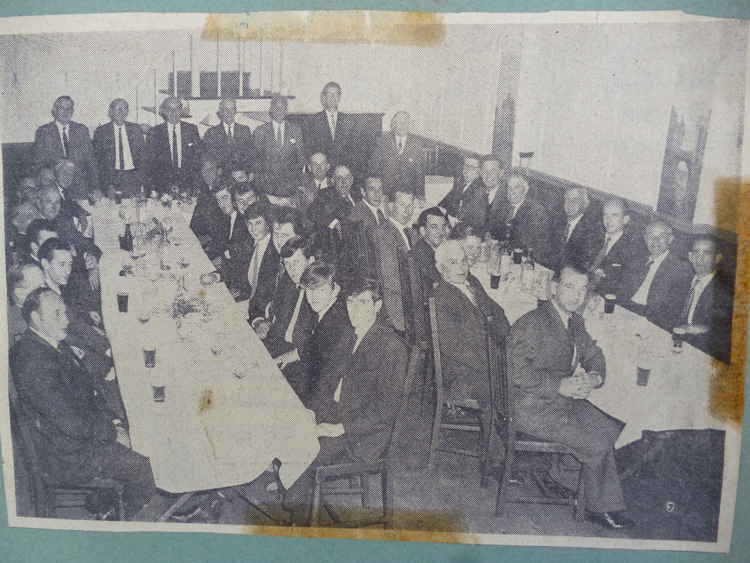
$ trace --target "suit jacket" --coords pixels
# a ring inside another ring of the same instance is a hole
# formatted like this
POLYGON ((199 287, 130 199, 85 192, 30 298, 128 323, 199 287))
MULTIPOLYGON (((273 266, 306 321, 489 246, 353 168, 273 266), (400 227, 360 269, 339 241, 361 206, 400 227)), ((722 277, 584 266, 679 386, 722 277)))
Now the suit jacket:
POLYGON ((351 353, 355 340, 354 330, 349 320, 344 294, 340 294, 333 305, 319 321, 299 355, 307 373, 308 402, 306 406, 315 412, 319 422, 324 420, 328 414, 335 411, 334 393, 347 358, 351 353))
POLYGON ((691 266, 677 256, 670 250, 667 256, 658 268, 650 286, 645 307, 629 301, 639 289, 648 271, 647 261, 628 263, 625 268, 621 289, 617 294, 619 299, 629 300, 623 304, 638 313, 646 316, 648 320, 669 331, 678 323, 689 289, 693 274, 691 266))
MULTIPOLYGON (((404 254, 408 251, 402 235, 392 221, 388 220, 374 229, 372 239, 375 252, 375 261, 379 280, 381 284, 383 293, 383 304, 384 314, 389 324, 399 331, 405 331, 405 326, 400 272, 399 265, 399 255, 404 254)), ((408 228, 410 243, 415 241, 416 235, 412 229, 408 228)))
POLYGON ((326 155, 333 170, 339 164, 348 166, 353 171, 357 170, 361 160, 357 145, 357 137, 353 120, 349 114, 338 112, 336 123, 335 138, 332 139, 326 111, 321 111, 307 118, 305 133, 305 152, 306 158, 317 152, 321 152, 326 155))
POLYGON ((536 260, 547 266, 554 265, 556 261, 553 254, 550 218, 547 210, 544 205, 527 197, 518 210, 514 218, 510 219, 512 212, 512 207, 507 199, 503 199, 499 204, 498 212, 489 219, 489 230, 496 239, 501 240, 508 238, 512 246, 527 249, 533 249, 536 260))
MULTIPOLYGON (((69 125, 69 151, 68 158, 76 164, 76 173, 72 185, 77 187, 77 193, 69 194, 75 199, 85 198, 89 192, 100 187, 98 172, 94 151, 88 128, 82 124, 71 121, 69 125)), ((37 127, 32 153, 32 161, 37 170, 43 167, 52 167, 60 159, 65 158, 63 146, 55 121, 37 127)))
POLYGON ((356 204, 362 197, 359 191, 353 188, 350 193, 355 203, 354 205, 348 200, 341 196, 335 187, 331 186, 318 192, 317 196, 307 210, 307 217, 314 224, 317 229, 322 230, 327 229, 331 222, 337 219, 342 223, 346 220, 353 211, 356 204))
POLYGON ((285 121, 285 128, 283 146, 279 146, 274 137, 273 123, 265 123, 256 128, 253 137, 256 156, 255 169, 257 176, 256 180, 263 191, 267 194, 282 197, 288 197, 293 195, 301 184, 302 171, 305 163, 302 132, 297 124, 285 121))
MULTIPOLYGON (((261 260, 258 275, 258 283, 253 296, 248 303, 248 312, 250 320, 261 317, 265 317, 266 308, 273 299, 276 288, 280 265, 280 257, 271 240, 268 244, 261 260)), ((248 278, 249 268, 255 248, 255 241, 250 237, 246 247, 248 252, 238 259, 239 266, 235 269, 241 276, 229 281, 230 287, 240 290, 240 299, 249 298, 252 290, 248 278)))
POLYGON ((609 433, 613 444, 623 425, 609 418, 586 400, 577 400, 558 394, 561 380, 572 375, 577 364, 590 372, 598 372, 603 381, 606 377, 606 364, 601 350, 587 333, 583 319, 577 314, 573 314, 573 336, 569 332, 551 301, 518 318, 511 329, 508 350, 508 368, 513 390, 513 404, 517 429, 541 438, 557 439, 577 448, 576 455, 583 464, 601 458, 602 452, 594 452, 585 447, 586 441, 587 424, 597 425, 597 432, 609 433))
MULTIPOLYGON (((222 211, 212 194, 204 194, 198 197, 190 224, 191 229, 199 240, 209 259, 213 259, 224 254, 228 247, 230 226, 230 217, 222 211)), ((239 225, 244 226, 244 219, 238 215, 235 225, 235 231, 239 225)))
MULTIPOLYGON (((354 207, 346 218, 346 222, 351 223, 359 223, 368 231, 378 226, 377 214, 372 211, 365 202, 364 199, 355 199, 355 203, 354 207)), ((385 211, 383 211, 383 215, 386 216, 385 211)))
MULTIPOLYGON (((686 340, 695 346, 726 363, 729 363, 731 348, 731 335, 734 289, 730 280, 717 271, 713 278, 704 289, 696 304, 692 319, 693 324, 706 326, 710 330, 706 333, 701 335, 687 335, 686 340)), ((688 296, 685 300, 681 313, 679 324, 688 323, 688 296)))
POLYGON ((421 237, 416 242, 410 252, 414 256, 421 273, 424 283, 429 287, 435 282, 440 280, 441 277, 435 265, 435 250, 421 237))
POLYGON ((487 351, 487 333, 486 318, 490 314, 493 318, 490 328, 497 344, 507 336, 510 331, 510 325, 501 306, 488 296, 477 279, 470 274, 466 281, 472 289, 476 300, 476 306, 459 288, 442 280, 434 289, 434 295, 437 318, 437 325, 442 363, 444 384, 449 400, 457 400, 470 398, 486 402, 489 401, 489 383, 487 351))
POLYGON ((399 188, 405 188, 419 198, 424 198, 425 192, 424 182, 427 169, 426 157, 424 151, 424 143, 413 135, 408 135, 403 153, 399 155, 394 132, 385 132, 378 139, 369 164, 370 175, 380 176, 383 181, 383 190, 386 195, 392 195, 399 188))
POLYGON ((492 204, 488 204, 487 188, 481 178, 477 178, 466 191, 463 196, 460 213, 457 217, 462 221, 474 228, 480 236, 489 231, 498 238, 504 233, 500 227, 499 218, 501 213, 505 213, 505 206, 507 205, 506 186, 504 182, 499 185, 492 204))
POLYGON ((604 273, 604 277, 597 282, 597 291, 601 294, 616 294, 621 289, 623 280, 623 273, 627 264, 640 263, 648 259, 648 250, 640 233, 633 227, 627 226, 621 236, 599 263, 595 263, 601 248, 600 248, 591 266, 592 270, 601 269, 604 273))
POLYGON ((278 285, 269 309, 268 319, 272 323, 264 343, 272 357, 276 357, 293 349, 302 351, 307 341, 310 337, 317 321, 317 315, 310 306, 307 299, 303 297, 296 324, 292 332, 292 342, 287 342, 285 336, 292 318, 299 294, 304 290, 296 286, 286 272, 282 272, 279 277, 278 285))
POLYGON ((251 130, 248 126, 237 123, 233 125, 233 138, 231 144, 225 130, 223 122, 211 127, 204 133, 203 142, 206 153, 219 161, 223 167, 239 167, 243 169, 248 169, 253 159, 253 153, 254 149, 251 130))
POLYGON ((155 190, 161 193, 166 191, 170 185, 175 184, 185 189, 193 186, 197 175, 201 151, 201 143, 197 126, 181 120, 180 125, 182 165, 178 170, 173 167, 170 145, 168 123, 164 122, 154 127, 149 131, 146 148, 149 157, 147 179, 148 191, 155 190))
POLYGON ((116 434, 112 421, 114 414, 107 409, 101 396, 97 394, 93 380, 70 351, 64 351, 66 345, 62 344, 59 351, 29 330, 11 350, 11 369, 21 405, 36 420, 34 436, 36 446, 42 455, 44 467, 56 482, 87 480, 93 472, 92 459, 94 450, 103 445, 114 442, 116 434))
POLYGON ((373 462, 385 455, 391 439, 392 432, 403 396, 408 357, 408 349, 405 343, 391 328, 376 322, 365 335, 354 353, 345 358, 341 376, 341 393, 337 408, 330 418, 321 415, 322 420, 342 423, 345 431, 343 437, 346 441, 347 450, 353 459, 366 462, 373 462))
POLYGON ((453 217, 462 218, 462 209, 467 200, 467 196, 471 193, 471 188, 473 183, 481 182, 480 178, 475 179, 472 183, 467 184, 462 174, 454 178, 454 182, 452 188, 440 202, 439 206, 445 209, 447 213, 453 217))
POLYGON ((307 214, 310 206, 315 200, 320 192, 324 190, 328 187, 333 187, 333 181, 331 176, 328 176, 326 186, 321 190, 316 183, 311 173, 305 172, 302 178, 302 184, 295 193, 293 199, 295 207, 301 210, 303 214, 307 214))
POLYGON ((566 241, 565 235, 567 230, 567 216, 563 213, 558 214, 552 229, 552 237, 553 251, 550 257, 557 263, 553 264, 558 268, 567 264, 574 264, 583 270, 588 270, 604 243, 604 231, 602 223, 602 215, 601 206, 592 201, 566 241))
MULTIPOLYGON (((115 184, 116 144, 114 133, 113 123, 109 122, 98 127, 94 132, 93 145, 97 163, 100 181, 103 187, 115 184)), ((124 126, 135 170, 143 180, 146 157, 144 136, 139 125, 134 123, 125 122, 124 126)))

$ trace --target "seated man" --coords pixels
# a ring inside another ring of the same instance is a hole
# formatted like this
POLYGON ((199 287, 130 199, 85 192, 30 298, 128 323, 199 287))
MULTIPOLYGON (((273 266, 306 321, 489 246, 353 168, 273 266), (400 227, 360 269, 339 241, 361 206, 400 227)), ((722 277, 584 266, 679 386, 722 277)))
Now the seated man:
POLYGON ((287 241, 297 236, 306 237, 308 234, 308 227, 305 222, 303 214, 298 209, 290 207, 278 207, 274 210, 272 224, 272 233, 274 246, 279 254, 287 241))
POLYGON ((282 372, 305 405, 308 401, 306 371, 299 360, 300 355, 311 335, 317 321, 317 315, 305 298, 305 291, 301 284, 302 275, 306 268, 315 261, 314 250, 309 240, 296 236, 288 240, 283 246, 280 254, 285 271, 279 276, 279 283, 265 318, 257 322, 253 327, 263 341, 272 358, 281 366, 282 372))
POLYGON ((622 277, 625 265, 639 262, 647 258, 648 251, 643 240, 630 221, 629 211, 624 201, 617 199, 610 199, 603 204, 603 222, 605 231, 604 242, 591 264, 589 269, 593 276, 593 282, 597 291, 602 295, 610 294, 617 295, 622 283, 622 277))
POLYGON ((417 222, 420 238, 415 244, 411 252, 414 256, 423 278, 424 283, 429 286, 434 282, 439 280, 440 276, 435 266, 435 251, 448 237, 450 230, 447 217, 438 207, 432 207, 421 212, 417 222))
POLYGON ((632 261, 625 264, 622 286, 617 295, 619 300, 624 301, 624 305, 639 314, 646 316, 648 320, 669 331, 678 323, 681 310, 689 291, 692 274, 689 264, 669 250, 674 238, 671 226, 658 219, 648 225, 644 234, 644 238, 649 254, 646 261, 632 261))
POLYGON ((80 254, 94 245, 93 240, 84 234, 88 226, 88 219, 82 219, 82 216, 74 214, 72 206, 79 207, 74 201, 71 205, 64 205, 58 188, 53 186, 41 190, 37 201, 37 205, 41 215, 53 224, 59 237, 67 243, 75 247, 76 251, 80 254))
POLYGON ((66 294, 69 298, 72 306, 76 309, 90 313, 95 313, 94 318, 99 320, 97 324, 101 325, 101 293, 99 263, 102 253, 98 247, 94 246, 85 252, 83 258, 85 270, 78 271, 74 268, 69 279, 66 294))
POLYGON ((248 299, 248 317, 251 321, 264 317, 266 307, 273 299, 279 267, 279 255, 272 243, 271 227, 273 218, 270 205, 260 202, 255 202, 245 212, 244 217, 250 236, 243 256, 237 260, 239 267, 232 269, 238 274, 227 280, 231 291, 236 300, 248 299))
POLYGON ((686 340, 728 364, 730 358, 733 303, 733 284, 717 268, 722 258, 713 239, 708 237, 697 237, 693 243, 689 256, 689 261, 693 268, 694 272, 687 298, 681 310, 681 315, 678 322, 687 333, 686 340))
POLYGON ((357 201, 362 198, 358 190, 352 189, 354 179, 349 169, 343 165, 336 168, 333 180, 333 186, 320 191, 315 199, 308 209, 307 215, 309 220, 320 230, 335 229, 340 233, 342 224, 353 210, 357 201))
POLYGON ((464 252, 470 272, 473 267, 479 262, 481 251, 482 238, 472 226, 464 222, 460 222, 455 224, 451 232, 449 239, 456 240, 460 242, 464 252))
POLYGON ((469 189, 475 181, 479 178, 480 162, 478 158, 468 155, 464 157, 462 171, 460 175, 455 177, 452 189, 449 192, 441 201, 439 205, 449 216, 457 220, 463 217, 463 209, 467 201, 467 197, 472 193, 469 189))
POLYGON ((37 264, 41 268, 38 256, 38 252, 42 244, 47 240, 51 238, 59 238, 54 223, 46 219, 36 219, 30 223, 27 229, 27 253, 23 261, 37 264))
POLYGON ((288 490, 284 499, 284 506, 292 513, 294 524, 307 524, 309 520, 315 472, 320 465, 353 462, 373 462, 382 458, 389 445, 403 395, 408 355, 407 346, 392 329, 378 322, 378 314, 382 306, 382 298, 376 283, 367 280, 353 286, 346 298, 347 317, 353 326, 353 346, 343 358, 336 380, 331 382, 336 388, 325 412, 320 412, 319 421, 341 425, 344 433, 335 438, 320 437, 321 448, 319 454, 310 466, 288 490))
POLYGON ((309 207, 317 197, 318 193, 328 188, 332 183, 330 176, 330 165, 326 156, 324 153, 316 152, 309 157, 307 166, 309 171, 304 173, 302 180, 302 184, 294 195, 293 200, 295 206, 306 214, 309 207))
POLYGON ((588 269, 602 246, 604 239, 601 221, 601 208, 596 201, 591 203, 587 190, 582 187, 567 188, 564 197, 563 213, 559 213, 552 228, 553 258, 557 260, 556 267, 569 264, 576 264, 579 268, 588 269))
MULTIPOLYGON (((488 372, 487 329, 487 317, 493 317, 489 327, 497 345, 504 341, 510 330, 510 325, 502 308, 488 296, 478 280, 469 273, 468 263, 459 240, 449 240, 442 244, 435 252, 436 265, 442 279, 434 289, 434 295, 440 351, 442 360, 443 384, 446 400, 450 404, 477 406, 483 409, 485 416, 485 424, 489 424, 490 389, 488 372)), ((500 448, 494 444, 498 437, 492 432, 490 453, 497 453, 500 448)))
POLYGON ((516 429, 539 438, 559 442, 571 448, 582 465, 581 473, 585 489, 585 506, 589 520, 609 528, 624 528, 633 526, 633 522, 624 516, 625 505, 615 462, 614 447, 623 425, 599 410, 586 400, 592 389, 603 385, 606 375, 605 360, 601 350, 586 332, 584 321, 576 312, 583 304, 587 294, 589 281, 586 272, 567 266, 555 277, 552 300, 521 317, 512 327, 508 350, 509 374, 514 393, 513 400, 516 429))
POLYGON ((389 206, 390 212, 387 221, 379 225, 373 232, 372 238, 375 250, 375 259, 379 280, 381 284, 386 317, 389 324, 399 331, 405 331, 405 325, 399 264, 399 256, 410 251, 416 241, 416 234, 409 224, 414 210, 414 196, 410 191, 397 189, 389 206))
POLYGON ((7 233, 8 238, 7 242, 12 250, 15 254, 15 259, 19 261, 23 261, 27 252, 28 244, 28 240, 27 235, 29 227, 34 221, 43 218, 33 202, 24 202, 14 207, 11 213, 10 222, 13 228, 7 233))
POLYGON ((225 253, 228 249, 230 240, 239 217, 233 205, 231 186, 226 182, 221 184, 213 191, 198 198, 191 220, 190 226, 210 260, 218 267, 226 257, 225 253))
POLYGON ((481 235, 489 231, 498 239, 504 238, 505 233, 502 226, 498 223, 501 214, 507 205, 506 190, 504 178, 507 166, 500 157, 493 155, 485 155, 477 167, 478 176, 466 189, 461 198, 460 214, 457 218, 473 227, 481 235))
POLYGON ((209 194, 216 190, 222 182, 222 168, 215 158, 207 157, 201 158, 200 171, 200 177, 194 184, 191 190, 193 196, 200 197, 205 194, 209 194))
POLYGON ((323 262, 314 262, 308 266, 302 276, 300 282, 305 291, 306 300, 317 315, 318 321, 311 335, 303 349, 299 351, 299 356, 306 372, 305 379, 307 386, 304 396, 309 398, 304 405, 315 413, 318 423, 326 421, 322 419, 330 411, 338 378, 337 374, 354 345, 354 332, 347 315, 345 299, 340 286, 335 280, 336 270, 334 265, 323 262))
POLYGON ((28 295, 36 289, 45 287, 44 273, 37 264, 32 263, 28 263, 11 269, 8 273, 8 286, 10 298, 8 308, 8 316, 9 342, 11 345, 24 334, 28 326, 21 313, 23 305, 28 295))
POLYGON ((65 305, 61 297, 48 288, 41 288, 32 292, 26 299, 22 311, 29 328, 22 338, 11 350, 10 366, 21 404, 35 420, 35 438, 44 455, 45 469, 55 483, 66 484, 84 483, 96 478, 112 478, 124 483, 125 519, 132 519, 151 498, 155 491, 153 476, 148 460, 129 448, 129 439, 126 430, 96 392, 92 379, 66 342, 68 323, 65 305))

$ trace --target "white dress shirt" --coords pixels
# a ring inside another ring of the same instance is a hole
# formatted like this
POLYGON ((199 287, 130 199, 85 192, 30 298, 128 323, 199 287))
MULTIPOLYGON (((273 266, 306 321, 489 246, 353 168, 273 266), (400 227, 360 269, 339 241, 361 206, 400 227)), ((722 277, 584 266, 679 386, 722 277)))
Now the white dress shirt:
POLYGON ((692 300, 689 305, 687 323, 692 325, 694 312, 701 297, 707 286, 711 281, 714 278, 715 272, 711 272, 702 277, 694 276, 693 282, 691 283, 692 291, 692 300))
POLYGON ((61 145, 65 154, 65 158, 69 158, 71 156, 65 152, 64 131, 67 130, 68 142, 70 142, 70 129, 69 124, 63 124, 55 120, 56 127, 57 127, 61 145))
POLYGON ((487 196, 488 205, 492 205, 493 204, 498 191, 499 187, 496 186, 496 187, 489 190, 487 196))
POLYGON ((519 209, 523 204, 525 200, 520 203, 512 206, 512 214, 511 212, 510 220, 514 219, 519 209))
POLYGON ((388 216, 388 218, 393 224, 401 235, 406 245, 407 250, 411 250, 411 246, 410 242, 408 238, 404 232, 404 229, 408 227, 406 225, 402 225, 392 217, 388 216))
POLYGON ((33 328, 34 327, 29 326, 29 330, 35 334, 40 338, 49 344, 58 351, 59 342, 55 341, 47 335, 41 333, 33 328))
MULTIPOLYGON (((236 220, 238 215, 236 210, 233 210, 230 215, 230 226, 229 235, 228 239, 231 241, 233 233, 236 220)), ((226 249, 224 254, 227 259, 231 258, 229 250, 230 249, 226 249)))
POLYGON ((395 136, 396 143, 396 147, 399 154, 401 154, 404 152, 407 140, 406 136, 400 137, 402 136, 395 136))
POLYGON ((168 123, 168 135, 170 146, 170 154, 174 162, 175 147, 173 145, 173 131, 176 131, 177 149, 177 158, 178 168, 182 168, 182 151, 181 130, 181 126, 179 121, 177 124, 168 123))
POLYGON ((326 111, 326 114, 330 132, 332 140, 336 141, 335 140, 335 135, 337 119, 337 111, 331 112, 326 111))
MULTIPOLYGON (((357 332, 355 328, 356 340, 351 354, 354 355, 360 344, 370 329, 368 327, 368 330, 363 332, 357 332)), ((334 394, 334 400, 337 404, 340 400, 341 394, 344 378, 346 376, 342 376, 338 384, 334 394)))
POLYGON ((452 282, 448 282, 458 289, 470 300, 473 305, 477 305, 475 296, 471 287, 467 282, 463 284, 457 284, 452 282))
POLYGON ((313 180, 318 188, 319 191, 324 189, 328 187, 328 179, 327 177, 320 181, 320 183, 317 179, 313 178, 313 180))
POLYGON ((381 208, 375 207, 370 204, 369 203, 364 197, 362 200, 363 202, 371 212, 375 218, 376 222, 377 225, 381 224, 380 223, 377 212, 379 209, 385 214, 381 208))
POLYGON ((605 256, 610 252, 613 247, 620 239, 625 231, 621 230, 613 234, 606 233, 605 237, 605 241, 607 245, 605 253, 605 256))
POLYGON ((255 245, 248 272, 248 281, 251 286, 251 299, 252 299, 256 291, 258 283, 258 279, 263 257, 271 239, 270 233, 260 240, 255 241, 255 245))
POLYGON ((234 122, 230 124, 223 123, 223 128, 224 126, 225 134, 227 135, 228 139, 229 137, 234 138, 234 130, 233 132, 234 126, 234 122))
POLYGON ((660 256, 654 259, 650 266, 645 278, 636 293, 631 300, 635 303, 646 306, 651 285, 658 269, 669 253, 669 250, 660 256))
POLYGON ((298 319, 302 304, 305 298, 305 290, 299 287, 298 288, 298 296, 293 313, 284 336, 285 341, 289 343, 293 343, 293 335, 298 319))
POLYGON ((135 169, 133 161, 125 124, 119 126, 112 121, 115 144, 115 169, 120 170, 131 170, 135 169), (120 157, 120 148, 119 144, 120 136, 120 131, 121 133, 124 165, 121 168, 120 157))
POLYGON ((278 123, 280 122, 272 121, 273 130, 274 134, 274 138, 280 146, 284 146, 284 132, 285 126, 284 122, 278 123))
POLYGON ((566 232, 567 236, 565 241, 568 242, 573 232, 584 215, 582 214, 571 220, 568 220, 566 228, 566 232))

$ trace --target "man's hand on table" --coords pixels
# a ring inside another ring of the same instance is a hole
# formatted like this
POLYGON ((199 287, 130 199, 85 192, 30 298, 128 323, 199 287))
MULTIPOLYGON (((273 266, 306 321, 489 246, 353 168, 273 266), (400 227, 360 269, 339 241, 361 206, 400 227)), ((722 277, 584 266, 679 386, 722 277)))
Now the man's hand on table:
POLYGON ((130 439, 128 432, 122 425, 121 421, 118 420, 120 419, 116 419, 112 422, 115 426, 116 432, 116 441, 122 445, 128 448, 132 447, 130 439))
POLYGON ((327 423, 321 423, 317 424, 317 428, 318 436, 337 437, 343 435, 345 431, 343 424, 339 423, 335 424, 327 423))
POLYGON ((300 357, 296 348, 278 356, 274 360, 281 370, 287 365, 291 364, 300 360, 300 357))
POLYGON ((596 372, 587 372, 579 367, 572 376, 561 380, 559 390, 559 394, 570 398, 580 400, 587 399, 593 389, 602 385, 602 377, 596 372))
POLYGON ((271 324, 268 320, 262 318, 253 321, 252 326, 253 329, 260 339, 263 340, 267 337, 270 330, 271 324))

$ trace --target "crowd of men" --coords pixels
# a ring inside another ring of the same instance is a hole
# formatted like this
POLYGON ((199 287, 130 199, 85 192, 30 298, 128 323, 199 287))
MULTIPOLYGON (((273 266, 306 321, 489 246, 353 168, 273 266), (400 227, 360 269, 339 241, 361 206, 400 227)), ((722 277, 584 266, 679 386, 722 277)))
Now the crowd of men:
MULTIPOLYGON (((409 114, 398 111, 371 154, 363 154, 351 116, 338 110, 342 87, 329 82, 321 93, 322 110, 300 127, 286 119, 287 99, 278 96, 270 102, 270 122, 251 129, 235 121, 236 102, 228 99, 218 102, 219 123, 200 136, 196 126, 183 120, 181 100, 168 96, 160 106, 163 123, 146 131, 128 120, 128 102, 116 98, 109 106, 110 122, 97 128, 91 141, 87 127, 73 121, 74 101, 63 95, 52 106, 53 121, 38 128, 28 171, 17 187, 8 229, 11 371, 20 402, 36 420, 36 434, 51 480, 60 483, 82 482, 96 476, 123 480, 128 517, 134 518, 155 492, 149 461, 128 447, 127 415, 120 401, 106 329, 102 320, 98 264, 101 252, 93 242, 89 215, 76 200, 187 192, 198 198, 190 226, 236 301, 247 301, 248 321, 304 405, 315 413, 318 423, 343 424, 343 435, 321 440, 320 456, 286 493, 284 503, 297 525, 307 522, 314 471, 319 464, 376 460, 386 452, 404 388, 408 352, 401 256, 412 256, 425 286, 434 293, 446 399, 454 405, 469 399, 489 409, 487 330, 507 349, 518 427, 526 433, 570 445, 582 465, 589 519, 609 528, 629 527, 612 451, 621 428, 585 401, 592 389, 606 383, 606 360, 586 331, 581 312, 593 295, 608 295, 667 330, 682 326, 688 340, 725 360, 728 355, 732 310, 732 284, 719 271, 721 255, 713 238, 696 237, 686 261, 673 250, 673 227, 658 219, 639 229, 623 200, 594 201, 583 187, 566 190, 562 209, 551 209, 531 196, 529 180, 496 156, 466 156, 450 192, 437 206, 424 208, 414 222, 415 207, 424 203, 426 170, 421 142, 409 130, 409 114), (527 251, 555 272, 551 299, 510 325, 502 308, 472 273, 481 243, 489 237, 527 251)), ((499 464, 504 452, 495 438, 490 456, 499 464)))

